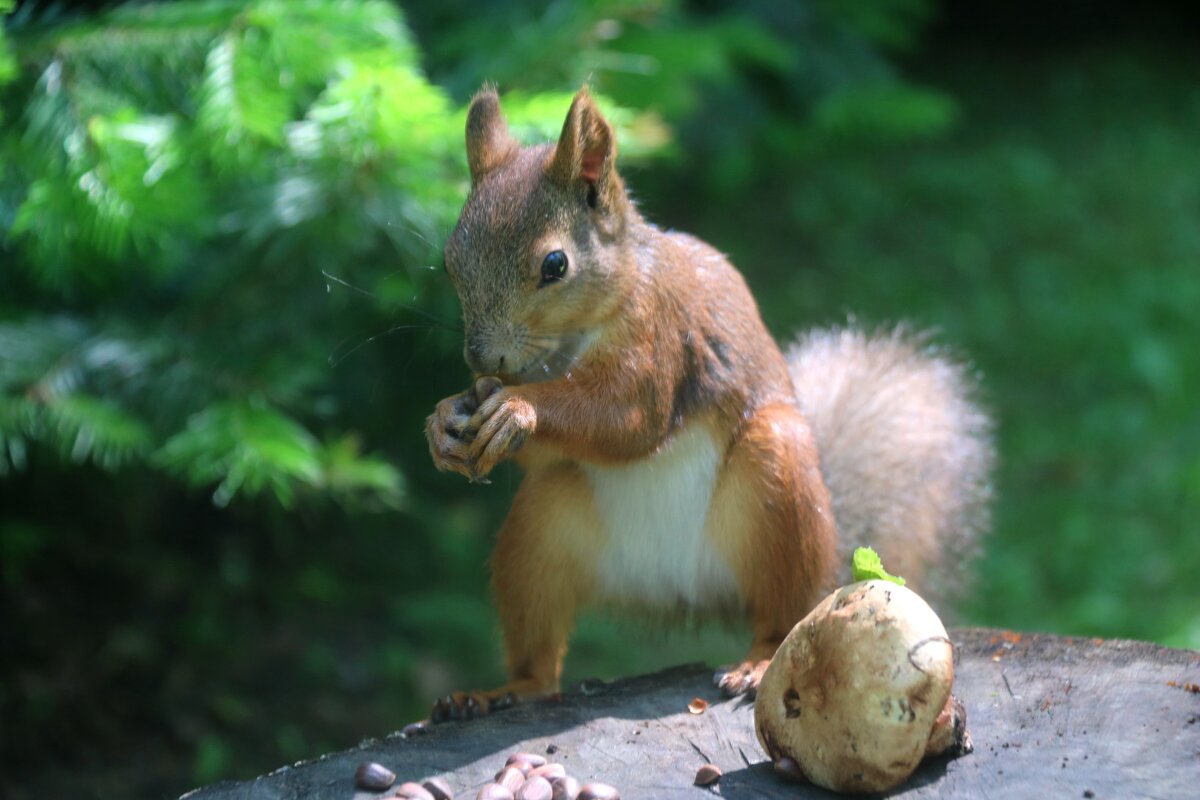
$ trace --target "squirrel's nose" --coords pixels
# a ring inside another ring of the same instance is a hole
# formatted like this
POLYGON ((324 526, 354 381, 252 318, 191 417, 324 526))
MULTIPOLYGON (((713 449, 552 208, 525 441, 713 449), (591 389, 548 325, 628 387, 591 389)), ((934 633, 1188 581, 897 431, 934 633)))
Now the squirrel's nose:
POLYGON ((464 357, 469 367, 478 375, 494 375, 503 364, 503 358, 498 359, 491 355, 488 348, 480 337, 469 337, 464 348, 464 357))

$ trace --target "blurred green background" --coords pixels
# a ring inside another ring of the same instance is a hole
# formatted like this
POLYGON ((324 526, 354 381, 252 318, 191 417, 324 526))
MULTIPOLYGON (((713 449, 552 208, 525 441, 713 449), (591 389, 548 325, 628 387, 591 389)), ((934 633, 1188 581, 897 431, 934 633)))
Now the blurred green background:
MULTIPOLYGON (((708 239, 741 266, 779 338, 813 324, 905 320, 930 329, 976 368, 999 426, 996 518, 959 621, 1200 648, 1200 402, 1200 52, 1194 46, 1199 15, 1156 3, 936 3, 929 0, 486 2, 304 2, 0 3, 0 374, 0 599, 6 620, 0 658, 0 793, 7 797, 166 797, 215 779, 248 777, 400 728, 448 689, 493 685, 503 676, 484 559, 519 476, 507 466, 487 488, 432 471, 422 423, 437 400, 465 387, 456 297, 440 269, 440 248, 467 190, 462 134, 465 101, 485 78, 498 82, 512 126, 529 142, 555 137, 573 91, 588 79, 619 128, 623 169, 649 219, 708 239)), ((726 661, 745 645, 746 632, 703 629, 663 634, 587 616, 567 662, 568 679, 634 673, 688 660, 726 661)))

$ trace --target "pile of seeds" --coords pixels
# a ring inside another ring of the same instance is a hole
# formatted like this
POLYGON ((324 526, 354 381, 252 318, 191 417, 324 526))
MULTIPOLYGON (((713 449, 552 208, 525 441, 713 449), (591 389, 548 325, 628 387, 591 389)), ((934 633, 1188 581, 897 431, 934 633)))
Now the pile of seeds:
MULTIPOLYGON (((475 800, 619 800, 620 796, 616 788, 605 783, 591 782, 581 785, 577 779, 569 775, 561 763, 548 763, 546 758, 536 754, 520 752, 510 755, 491 783, 479 790, 475 800)), ((407 782, 398 786, 392 796, 414 800, 454 800, 453 792, 445 780, 437 776, 421 783, 407 782)), ((366 791, 381 792, 390 789, 396 780, 396 774, 376 762, 365 762, 359 765, 355 775, 355 787, 366 791)))

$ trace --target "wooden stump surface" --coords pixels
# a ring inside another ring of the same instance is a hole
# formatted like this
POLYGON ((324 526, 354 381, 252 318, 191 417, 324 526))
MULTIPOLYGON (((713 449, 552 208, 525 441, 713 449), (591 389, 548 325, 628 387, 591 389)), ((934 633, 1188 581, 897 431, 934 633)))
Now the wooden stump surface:
MULTIPOLYGON (((965 703, 975 752, 958 758, 926 761, 891 797, 1160 798, 1200 797, 1200 695, 1193 690, 1200 681, 1200 653, 1129 641, 1069 638, 986 629, 961 629, 951 632, 959 652, 954 691, 965 703)), ((774 774, 753 733, 753 703, 723 699, 711 685, 712 668, 694 665, 612 682, 587 682, 566 692, 561 700, 532 703, 476 720, 431 726, 426 733, 367 741, 352 749, 283 768, 252 781, 217 784, 187 793, 188 800, 280 800, 299 798, 362 800, 387 795, 355 791, 353 777, 358 763, 375 760, 397 773, 399 782, 443 776, 459 798, 474 798, 514 750, 548 754, 582 782, 597 780, 617 786, 624 798, 697 798, 715 793, 730 798, 799 798, 836 796, 815 787, 784 782, 774 774), (717 764, 725 773, 712 789, 693 786, 696 770, 707 761, 717 764), (704 714, 690 714, 687 703, 697 696, 710 703, 704 714)))

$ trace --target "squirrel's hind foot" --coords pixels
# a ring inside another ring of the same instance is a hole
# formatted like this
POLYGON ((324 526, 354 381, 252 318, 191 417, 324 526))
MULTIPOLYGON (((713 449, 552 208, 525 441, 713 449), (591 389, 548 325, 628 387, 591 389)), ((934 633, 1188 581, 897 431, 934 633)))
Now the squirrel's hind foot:
POLYGON ((748 699, 754 699, 757 689, 770 660, 753 660, 749 659, 740 663, 719 668, 715 672, 713 678, 714 686, 720 689, 725 696, 732 697, 743 695, 748 699))
POLYGON ((454 692, 436 700, 431 711, 430 720, 435 723, 473 719, 498 711, 506 710, 523 701, 545 697, 552 695, 556 689, 543 687, 530 681, 515 681, 495 689, 488 691, 454 692))
POLYGON ((430 720, 435 723, 473 719, 514 705, 517 699, 511 693, 498 697, 491 697, 486 692, 454 692, 436 700, 431 711, 430 720))

